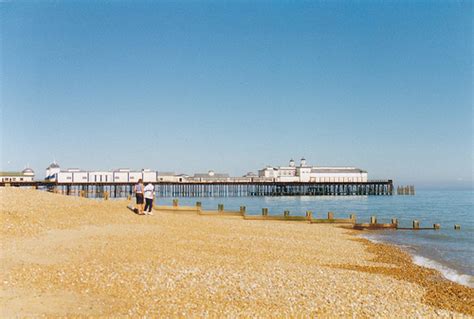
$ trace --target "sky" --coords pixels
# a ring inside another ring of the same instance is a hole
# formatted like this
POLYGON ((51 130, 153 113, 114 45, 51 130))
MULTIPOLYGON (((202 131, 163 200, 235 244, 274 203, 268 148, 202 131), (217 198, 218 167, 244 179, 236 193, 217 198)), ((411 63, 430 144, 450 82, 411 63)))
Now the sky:
POLYGON ((270 165, 286 165, 289 159, 305 157, 310 165, 355 166, 368 170, 370 179, 393 179, 396 184, 412 184, 430 187, 471 188, 473 178, 473 89, 472 65, 473 43, 473 4, 469 1, 256 1, 50 1, 7 1, 0 3, 1 46, 0 55, 1 93, 0 170, 18 170, 30 165, 43 178, 47 166, 55 159, 63 168, 76 167, 84 169, 145 168, 191 174, 213 170, 237 176, 270 165))

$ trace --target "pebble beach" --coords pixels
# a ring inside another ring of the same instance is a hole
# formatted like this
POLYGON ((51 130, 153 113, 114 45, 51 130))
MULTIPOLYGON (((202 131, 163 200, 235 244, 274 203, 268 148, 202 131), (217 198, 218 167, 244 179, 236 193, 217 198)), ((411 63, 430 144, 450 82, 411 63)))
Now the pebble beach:
POLYGON ((139 216, 127 209, 128 200, 98 200, 54 194, 31 189, 0 188, 1 242, 0 314, 1 318, 18 317, 139 317, 297 317, 398 317, 474 317, 474 289, 448 281, 436 271, 413 264, 409 255, 394 246, 372 243, 359 237, 361 233, 335 225, 291 222, 244 220, 238 217, 200 216, 195 214, 154 211, 154 216, 139 216))

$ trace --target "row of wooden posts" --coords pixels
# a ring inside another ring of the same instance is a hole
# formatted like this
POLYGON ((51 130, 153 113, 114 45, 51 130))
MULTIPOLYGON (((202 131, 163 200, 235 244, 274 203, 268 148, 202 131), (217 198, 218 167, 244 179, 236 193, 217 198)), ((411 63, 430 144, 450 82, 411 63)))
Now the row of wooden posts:
MULTIPOLYGON (((392 218, 391 223, 377 223, 377 219, 376 216, 371 216, 370 223, 356 223, 356 218, 355 214, 350 214, 348 219, 336 219, 333 212, 328 212, 327 219, 313 219, 313 211, 306 211, 305 216, 291 216, 289 210, 285 210, 282 216, 268 214, 268 208, 262 208, 261 216, 255 215, 246 215, 246 206, 240 206, 240 211, 224 211, 224 204, 218 204, 217 212, 209 211, 202 211, 202 202, 196 202, 196 208, 200 214, 205 215, 219 214, 228 215, 239 215, 244 217, 244 219, 256 219, 279 220, 308 221, 311 223, 340 223, 344 224, 348 223, 353 224, 354 229, 362 230, 367 229, 371 230, 386 229, 409 230, 427 230, 429 229, 440 230, 440 224, 436 223, 431 227, 420 227, 420 223, 417 219, 412 221, 412 228, 407 228, 399 227, 398 218, 392 218)), ((176 210, 179 206, 179 202, 178 199, 173 199, 172 207, 176 210)), ((104 200, 109 200, 109 194, 106 190, 103 195, 104 200)), ((458 224, 454 224, 454 230, 460 230, 461 226, 458 224)), ((80 196, 85 198, 85 191, 81 191, 80 196)), ((130 200, 132 196, 128 195, 128 200, 130 200)), ((164 209, 163 205, 160 209, 164 209)))
POLYGON ((415 195, 415 189, 414 185, 409 185, 407 186, 398 186, 397 189, 397 195, 415 195))
MULTIPOLYGON (((178 199, 173 199, 172 206, 162 206, 154 207, 154 209, 162 211, 195 211, 201 215, 241 216, 245 219, 252 220, 275 220, 298 221, 305 221, 311 223, 327 223, 348 224, 352 224, 354 229, 363 230, 367 229, 370 230, 393 229, 402 230, 440 230, 440 224, 433 224, 433 227, 420 227, 420 222, 417 220, 413 220, 411 228, 399 227, 399 223, 397 218, 392 218, 391 223, 378 223, 376 216, 371 216, 370 223, 356 223, 356 214, 349 214, 349 218, 335 218, 334 212, 327 212, 327 218, 313 218, 313 211, 306 211, 305 216, 299 216, 291 215, 289 210, 285 210, 282 215, 269 215, 269 211, 268 208, 262 208, 261 215, 247 215, 246 206, 240 206, 239 211, 226 211, 224 208, 224 204, 218 204, 217 211, 208 211, 202 210, 202 203, 197 201, 194 207, 179 206, 179 202, 178 199)), ((455 230, 460 230, 460 225, 457 224, 453 226, 455 230)))
MULTIPOLYGON (((399 227, 399 223, 397 218, 392 218, 390 223, 378 223, 376 216, 371 216, 370 223, 355 224, 353 229, 357 229, 361 230, 366 229, 372 230, 383 229, 391 229, 389 228, 400 230, 439 230, 442 226, 438 223, 433 224, 433 227, 420 227, 420 223, 417 219, 412 221, 412 227, 399 227)), ((459 224, 455 224, 454 227, 455 230, 460 230, 461 226, 459 224)))

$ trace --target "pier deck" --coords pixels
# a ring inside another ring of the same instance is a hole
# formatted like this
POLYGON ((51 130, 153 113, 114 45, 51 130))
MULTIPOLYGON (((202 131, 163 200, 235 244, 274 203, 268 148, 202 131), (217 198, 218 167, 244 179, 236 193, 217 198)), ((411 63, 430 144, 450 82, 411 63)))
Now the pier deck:
MULTIPOLYGON (((233 197, 256 196, 346 196, 387 195, 393 195, 393 180, 375 180, 377 181, 359 182, 345 182, 323 183, 299 182, 181 182, 177 183, 167 182, 154 182, 156 195, 160 197, 233 197)), ((40 181, 22 182, 0 183, 0 186, 14 186, 18 187, 27 186, 38 188, 44 188, 51 191, 72 195, 80 195, 82 191, 84 197, 100 197, 106 192, 111 198, 120 197, 126 197, 132 194, 134 183, 60 183, 40 181)))

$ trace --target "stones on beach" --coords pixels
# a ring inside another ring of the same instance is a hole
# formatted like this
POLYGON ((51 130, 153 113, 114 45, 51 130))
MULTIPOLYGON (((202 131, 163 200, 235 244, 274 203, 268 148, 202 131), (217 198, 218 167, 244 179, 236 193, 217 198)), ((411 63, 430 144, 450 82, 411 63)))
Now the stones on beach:
POLYGON ((21 190, 13 190, 6 195, 0 189, 2 214, 2 254, 5 270, 2 274, 2 291, 20 289, 16 299, 7 299, 7 303, 21 302, 22 307, 17 315, 34 316, 34 305, 28 295, 53 296, 56 304, 36 316, 55 317, 232 317, 410 317, 460 317, 459 309, 469 311, 469 295, 436 277, 435 272, 413 265, 408 257, 393 247, 368 243, 350 235, 348 230, 326 224, 310 225, 306 223, 276 222, 251 222, 234 218, 214 218, 209 216, 168 214, 157 211, 157 218, 147 219, 138 218, 127 210, 125 201, 97 201, 38 192, 25 193, 21 190), (66 291, 72 295, 72 307, 65 311, 57 305, 69 300, 61 295, 66 291), (433 290, 429 284, 430 277, 441 283, 433 290), (449 297, 442 292, 449 289, 449 297), (465 308, 459 308, 462 300, 465 308))

